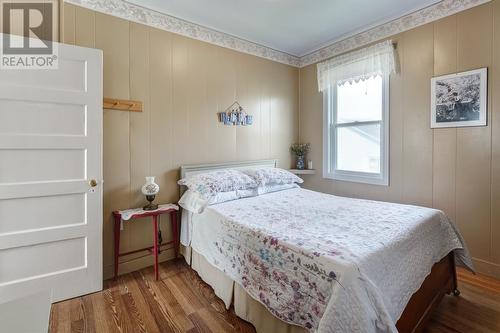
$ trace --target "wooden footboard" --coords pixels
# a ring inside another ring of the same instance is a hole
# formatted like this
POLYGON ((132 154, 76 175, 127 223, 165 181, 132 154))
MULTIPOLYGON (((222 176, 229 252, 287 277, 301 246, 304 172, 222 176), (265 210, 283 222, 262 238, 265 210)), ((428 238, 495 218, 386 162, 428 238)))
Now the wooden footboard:
POLYGON ((455 265, 453 252, 450 252, 447 256, 433 266, 431 273, 426 278, 418 291, 414 293, 397 323, 396 326, 399 332, 404 333, 417 332, 421 331, 429 318, 432 312, 438 305, 445 294, 450 293, 458 294, 455 265))

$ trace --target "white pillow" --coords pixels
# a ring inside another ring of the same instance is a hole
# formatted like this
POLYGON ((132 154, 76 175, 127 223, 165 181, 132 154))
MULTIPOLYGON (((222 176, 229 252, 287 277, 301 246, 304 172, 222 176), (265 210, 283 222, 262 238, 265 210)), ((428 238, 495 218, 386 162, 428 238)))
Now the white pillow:
POLYGON ((243 198, 250 197, 258 195, 258 193, 256 193, 257 188, 250 188, 252 189, 238 190, 236 191, 239 198, 243 198))
POLYGON ((256 193, 256 189, 250 189, 246 190, 242 190, 222 192, 217 193, 208 200, 204 198, 201 194, 197 192, 192 190, 188 190, 183 194, 178 203, 180 206, 188 211, 195 213, 202 213, 207 206, 221 203, 238 199, 257 195, 256 193))
POLYGON ((199 193, 191 190, 187 190, 181 197, 178 203, 181 207, 190 212, 195 213, 202 213, 208 204, 208 201, 202 197, 199 193))
POLYGON ((240 198, 238 194, 238 191, 229 191, 227 192, 220 192, 215 195, 208 200, 208 205, 212 205, 228 201, 236 200, 240 198))
POLYGON ((293 184, 281 184, 269 185, 259 186, 257 189, 257 194, 260 195, 289 189, 296 188, 301 188, 295 183, 291 183, 293 184))
POLYGON ((280 168, 264 167, 261 168, 249 169, 242 171, 246 174, 253 178, 258 185, 259 186, 274 185, 278 185, 298 183, 303 183, 302 179, 288 171, 280 168))
POLYGON ((209 200, 218 193, 240 190, 252 189, 258 186, 256 182, 252 178, 240 171, 229 169, 223 169, 204 173, 196 174, 190 177, 179 180, 177 184, 187 186, 189 190, 199 193, 204 199, 209 200))

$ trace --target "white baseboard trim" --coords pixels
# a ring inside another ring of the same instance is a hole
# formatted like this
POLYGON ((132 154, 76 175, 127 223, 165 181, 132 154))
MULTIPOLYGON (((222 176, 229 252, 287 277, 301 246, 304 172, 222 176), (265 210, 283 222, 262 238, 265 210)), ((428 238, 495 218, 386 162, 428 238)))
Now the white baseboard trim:
POLYGON ((500 279, 500 264, 490 262, 480 259, 476 258, 472 258, 476 271, 479 273, 499 279, 500 279))

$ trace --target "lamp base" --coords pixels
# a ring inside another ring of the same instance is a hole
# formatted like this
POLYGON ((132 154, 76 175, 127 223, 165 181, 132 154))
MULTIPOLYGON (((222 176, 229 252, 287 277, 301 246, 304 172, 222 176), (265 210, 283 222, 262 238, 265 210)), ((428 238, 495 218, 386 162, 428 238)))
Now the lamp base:
POLYGON ((147 211, 154 210, 158 209, 158 204, 154 204, 150 203, 149 204, 143 207, 143 210, 147 211))
POLYGON ((146 199, 149 201, 148 205, 145 206, 144 205, 143 210, 147 211, 154 210, 158 209, 158 204, 153 204, 154 198, 155 200, 155 195, 146 195, 146 199))

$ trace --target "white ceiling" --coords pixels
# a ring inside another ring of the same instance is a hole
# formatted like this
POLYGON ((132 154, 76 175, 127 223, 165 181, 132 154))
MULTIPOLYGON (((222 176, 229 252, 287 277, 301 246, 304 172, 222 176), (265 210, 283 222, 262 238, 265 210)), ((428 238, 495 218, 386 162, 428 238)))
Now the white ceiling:
POLYGON ((302 56, 344 38, 400 17, 436 3, 441 0, 127 0, 132 3, 200 25, 216 30, 296 56, 302 56))

